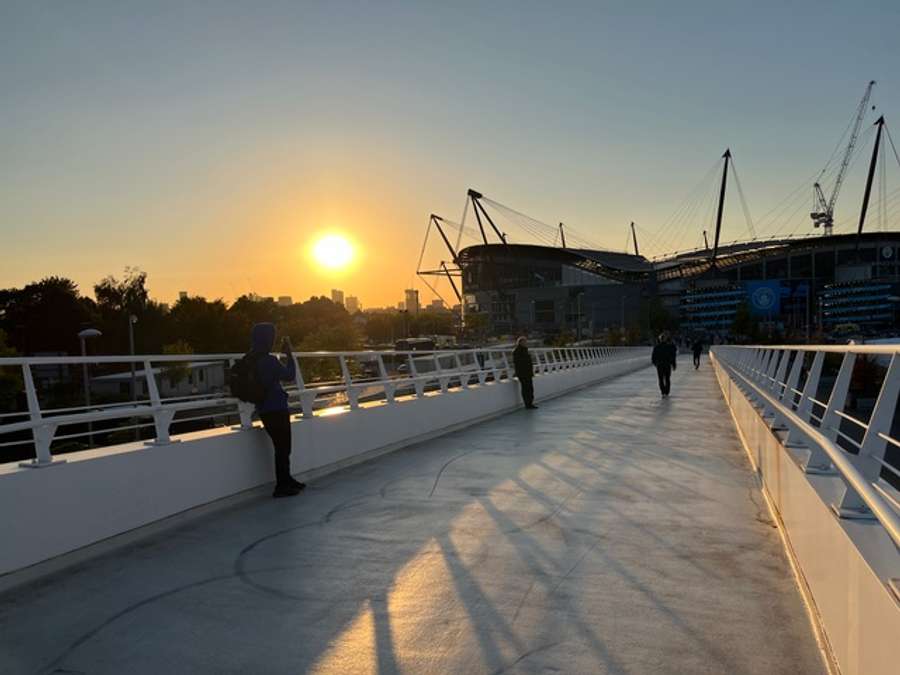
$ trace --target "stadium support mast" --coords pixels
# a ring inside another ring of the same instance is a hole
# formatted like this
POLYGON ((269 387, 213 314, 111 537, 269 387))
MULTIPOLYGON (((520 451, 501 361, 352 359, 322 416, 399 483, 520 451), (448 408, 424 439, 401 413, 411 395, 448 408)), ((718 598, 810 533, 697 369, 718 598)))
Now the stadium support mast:
POLYGON ((638 243, 636 235, 635 226, 634 222, 632 221, 630 226, 634 245, 635 255, 638 256, 640 255, 639 250, 638 243))
POLYGON ((833 231, 834 209, 837 197, 841 188, 857 142, 862 124, 868 105, 872 90, 876 83, 874 80, 869 82, 857 109, 852 129, 835 182, 830 199, 826 199, 819 182, 814 183, 814 194, 817 210, 809 213, 815 228, 822 227, 824 236, 831 235, 833 231))
POLYGON ((488 245, 488 242, 482 222, 482 215, 487 220, 502 243, 507 244, 506 237, 498 228, 479 200, 484 196, 476 190, 468 189, 468 195, 472 202, 477 221, 481 232, 484 243, 488 245))
POLYGON ((431 214, 431 219, 434 226, 435 226, 449 251, 454 264, 458 265, 459 263, 457 254, 442 228, 440 224, 443 220, 441 217, 435 214, 431 214))
POLYGON ((563 249, 567 249, 564 230, 564 226, 562 222, 560 222, 559 225, 559 231, 561 239, 561 246, 563 249))
POLYGON ((731 156, 730 149, 726 149, 725 153, 723 154, 724 162, 720 192, 717 213, 716 228, 714 238, 714 245, 712 257, 713 263, 715 263, 718 251, 720 236, 722 219, 727 180, 728 169, 731 156))
POLYGON ((885 123, 883 115, 874 123, 877 127, 877 132, 869 167, 860 216, 856 241, 856 250, 858 255, 861 236, 863 229, 867 211, 877 160, 882 132, 885 123))

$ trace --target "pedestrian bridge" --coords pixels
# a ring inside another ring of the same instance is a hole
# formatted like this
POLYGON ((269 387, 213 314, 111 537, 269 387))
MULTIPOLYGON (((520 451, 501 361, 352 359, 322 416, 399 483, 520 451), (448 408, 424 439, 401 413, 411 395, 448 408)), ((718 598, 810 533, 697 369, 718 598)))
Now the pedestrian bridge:
MULTIPOLYGON (((891 582, 900 576, 896 507, 890 485, 857 461, 838 457, 821 419, 843 410, 854 364, 845 358, 828 395, 813 387, 828 379, 824 353, 777 350, 723 351, 694 371, 685 357, 673 380, 673 397, 661 400, 646 351, 573 355, 537 358, 538 411, 515 409, 515 388, 499 359, 469 377, 406 374, 422 382, 407 399, 353 397, 339 410, 317 410, 295 424, 298 460, 314 467, 308 491, 293 500, 271 500, 265 488, 248 490, 230 473, 243 468, 258 480, 270 467, 260 431, 227 429, 172 436, 181 443, 93 449, 41 469, 4 465, 0 478, 6 591, 0 596, 0 661, 3 673, 379 672, 758 673, 895 673, 900 604, 891 582), (193 484, 205 503, 214 492, 241 494, 124 533, 134 514, 171 515, 158 501, 185 504, 182 492, 193 484), (387 434, 365 444, 366 435, 385 434, 376 415, 407 415, 408 445, 387 434), (327 447, 304 435, 304 425, 329 442, 342 461, 322 464, 327 447), (104 520, 120 532, 78 525, 78 505, 91 520, 104 520), (356 438, 358 454, 337 446, 356 438), (805 410, 805 396, 823 404, 805 410)), ((884 405, 867 418, 861 445, 875 458, 871 437, 880 434, 893 443, 884 405)), ((896 406, 895 365, 892 360, 880 391, 896 406)))

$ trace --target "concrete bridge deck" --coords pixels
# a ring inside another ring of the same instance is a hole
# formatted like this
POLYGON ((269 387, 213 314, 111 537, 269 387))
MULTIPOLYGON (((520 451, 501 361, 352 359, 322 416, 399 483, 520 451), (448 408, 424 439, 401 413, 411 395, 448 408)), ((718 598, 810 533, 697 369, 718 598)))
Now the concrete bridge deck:
POLYGON ((166 531, 0 597, 0 670, 4 673, 394 673, 821 673, 824 669, 807 615, 788 563, 707 361, 698 372, 683 365, 673 379, 673 397, 661 401, 650 369, 556 399, 533 412, 521 411, 315 480, 305 494, 292 500, 255 499, 166 531))

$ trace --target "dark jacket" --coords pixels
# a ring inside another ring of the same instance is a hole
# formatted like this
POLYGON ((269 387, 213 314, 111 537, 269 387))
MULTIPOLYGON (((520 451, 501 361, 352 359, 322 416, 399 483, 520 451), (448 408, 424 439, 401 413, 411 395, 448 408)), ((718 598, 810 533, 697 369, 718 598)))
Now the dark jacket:
POLYGON ((699 341, 695 341, 692 345, 692 349, 694 356, 698 356, 702 353, 703 349, 703 343, 699 341))
POLYGON ((652 352, 652 363, 658 368, 670 368, 674 370, 676 367, 676 358, 677 350, 674 344, 670 342, 665 342, 656 345, 652 352))
POLYGON ((287 353, 287 366, 283 365, 278 358, 270 354, 274 344, 275 336, 275 326, 271 323, 262 323, 252 326, 252 344, 251 351, 257 355, 257 369, 259 380, 265 390, 265 396, 263 402, 257 406, 257 413, 288 411, 288 396, 279 382, 294 380, 296 371, 295 362, 291 354, 287 353))
POLYGON ((533 378, 533 364, 530 355, 526 346, 517 345, 513 352, 513 359, 515 375, 520 380, 533 378))

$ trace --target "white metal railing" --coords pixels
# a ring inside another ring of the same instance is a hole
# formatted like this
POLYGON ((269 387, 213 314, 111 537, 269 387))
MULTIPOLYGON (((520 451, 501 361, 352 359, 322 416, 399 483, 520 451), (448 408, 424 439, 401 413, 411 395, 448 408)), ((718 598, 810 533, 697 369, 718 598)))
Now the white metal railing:
MULTIPOLYGON (((42 468, 63 460, 54 460, 51 445, 65 439, 87 438, 92 442, 94 435, 153 427, 154 438, 147 443, 161 445, 173 442, 170 430, 174 423, 217 418, 241 420, 236 429, 251 429, 254 407, 231 396, 227 384, 229 370, 244 354, 0 358, 0 370, 19 370, 28 410, 0 413, 0 447, 34 445, 34 459, 21 465, 42 468), (87 383, 84 404, 53 408, 42 406, 35 371, 52 367, 85 369, 82 377, 87 383), (221 369, 221 382, 200 393, 166 395, 167 367, 194 363, 221 369), (128 400, 90 404, 90 394, 102 377, 87 376, 88 366, 129 369, 114 373, 129 391, 128 400), (120 426, 94 432, 94 423, 114 423, 120 426), (132 381, 131 366, 137 372, 132 381), (74 427, 71 433, 59 432, 74 427)), ((307 418, 337 409, 352 411, 372 401, 389 404, 507 380, 513 377, 512 350, 506 347, 463 350, 399 351, 295 352, 295 381, 285 386, 292 410, 307 418), (324 364, 335 377, 329 379, 320 375, 324 364)), ((646 347, 530 348, 535 374, 540 375, 631 358, 647 353, 646 347)))
POLYGON ((842 480, 844 487, 842 498, 831 506, 842 518, 875 518, 881 523, 896 545, 900 547, 900 494, 881 477, 885 472, 900 479, 900 467, 884 460, 888 446, 900 447, 900 440, 892 435, 900 390, 900 345, 850 345, 842 346, 781 346, 761 347, 716 346, 711 349, 714 357, 775 430, 786 434, 783 439, 786 448, 808 449, 809 454, 802 467, 807 474, 835 474, 842 480), (855 373, 866 386, 876 385, 877 395, 867 420, 852 415, 846 409, 855 373), (826 374, 825 359, 831 353, 841 364, 826 374), (872 377, 871 367, 885 372, 880 385, 872 377), (861 370, 863 359, 868 361, 869 371, 861 370))

